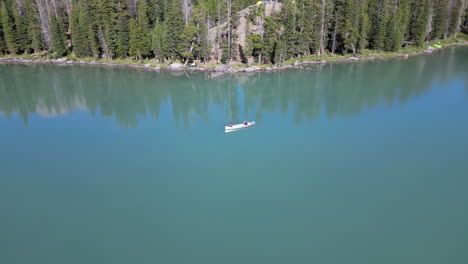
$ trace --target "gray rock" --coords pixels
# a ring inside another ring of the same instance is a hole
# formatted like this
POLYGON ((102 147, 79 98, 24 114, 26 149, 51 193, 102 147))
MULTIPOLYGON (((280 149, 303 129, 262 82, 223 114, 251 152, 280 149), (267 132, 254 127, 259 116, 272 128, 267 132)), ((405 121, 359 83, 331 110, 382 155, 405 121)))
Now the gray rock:
POLYGON ((228 65, 219 65, 215 67, 215 71, 218 72, 228 72, 231 67, 228 65))
POLYGON ((253 72, 261 70, 261 68, 257 66, 251 66, 253 67, 246 68, 245 67, 244 72, 253 72))
POLYGON ((180 63, 172 63, 169 67, 169 69, 174 70, 184 70, 184 65, 180 63))
POLYGON ((152 64, 148 63, 144 65, 146 67, 150 67, 151 65, 152 64))
POLYGON ((264 70, 267 71, 272 71, 272 68, 270 67, 265 67, 264 70))
POLYGON ((409 54, 403 54, 402 57, 406 59, 409 58, 409 54))
POLYGON ((65 62, 67 60, 64 56, 64 58, 60 58, 55 61, 57 62, 65 62))

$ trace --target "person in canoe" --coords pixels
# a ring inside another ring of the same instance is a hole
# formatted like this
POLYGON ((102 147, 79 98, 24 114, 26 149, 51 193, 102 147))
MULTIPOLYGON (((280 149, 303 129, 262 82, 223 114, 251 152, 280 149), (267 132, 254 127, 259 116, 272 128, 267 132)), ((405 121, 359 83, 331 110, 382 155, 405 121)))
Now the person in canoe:
POLYGON ((233 127, 233 123, 231 121, 229 124, 229 127, 233 127))
POLYGON ((246 119, 243 123, 244 125, 248 125, 248 121, 246 119))

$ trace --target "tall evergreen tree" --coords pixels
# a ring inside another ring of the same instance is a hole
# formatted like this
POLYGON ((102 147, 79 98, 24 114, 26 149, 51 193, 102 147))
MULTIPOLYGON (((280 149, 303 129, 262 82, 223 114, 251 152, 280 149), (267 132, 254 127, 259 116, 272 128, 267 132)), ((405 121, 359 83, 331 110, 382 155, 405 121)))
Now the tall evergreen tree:
POLYGON ((153 51, 155 57, 159 62, 163 62, 166 57, 168 56, 167 45, 167 41, 166 28, 164 23, 160 23, 159 21, 156 21, 153 33, 152 41, 153 51))
POLYGON ((7 53, 7 48, 4 36, 3 29, 3 25, 2 20, 3 22, 2 16, 3 10, 2 12, 2 7, 0 4, 0 55, 7 53))
POLYGON ((170 4, 170 8, 168 10, 167 16, 165 20, 165 25, 167 29, 167 44, 168 44, 167 48, 171 58, 175 58, 179 57, 180 52, 179 48, 179 44, 181 41, 181 35, 183 31, 184 27, 184 23, 180 0, 175 0, 170 4))
MULTIPOLYGON (((280 29, 280 23, 269 17, 266 17, 264 24, 264 34, 262 44, 262 55, 265 61, 269 63, 278 63, 275 60, 277 57, 276 53, 278 52, 278 40, 277 36, 280 29)), ((307 48, 306 52, 309 53, 311 49, 311 39, 308 40, 307 48)))
POLYGON ((373 10, 373 16, 372 21, 374 25, 371 38, 371 44, 374 49, 379 50, 383 50, 385 47, 385 42, 387 34, 388 24, 389 20, 391 17, 391 0, 385 0, 377 1, 379 0, 374 0, 371 10, 373 10))
POLYGON ((344 47, 344 52, 352 51, 355 55, 357 46, 357 42, 359 38, 359 4, 358 0, 345 0, 344 3, 344 22, 342 34, 342 39, 344 47))
POLYGON ((89 28, 88 19, 85 11, 83 7, 79 4, 73 4, 71 12, 71 31, 73 50, 77 57, 90 57, 93 55, 92 52, 88 34, 89 34, 89 28))
POLYGON ((63 22, 62 24, 60 18, 56 18, 55 15, 51 14, 50 17, 50 21, 52 37, 52 50, 55 55, 59 57, 66 55, 67 51, 65 41, 65 32, 63 26, 63 22))
POLYGON ((131 56, 135 56, 139 59, 149 56, 151 51, 151 37, 150 32, 149 22, 147 14, 147 9, 146 0, 140 0, 139 2, 137 16, 137 20, 134 20, 133 24, 130 28, 130 52, 129 50, 131 56))
POLYGON ((369 11, 369 0, 363 0, 361 3, 360 7, 359 22, 359 31, 358 48, 361 50, 367 48, 367 47, 369 43, 369 34, 371 27, 368 13, 369 11))
POLYGON ((26 16, 28 19, 28 35, 30 42, 30 47, 35 53, 41 50, 45 47, 45 43, 40 25, 39 14, 36 3, 32 0, 26 0, 26 16))
POLYGON ((412 15, 410 23, 410 29, 409 33, 410 37, 410 40, 413 40, 415 44, 419 46, 423 44, 426 38, 426 29, 428 22, 429 13, 430 7, 430 0, 416 0, 412 2, 411 11, 412 15))
POLYGON ((17 33, 15 30, 15 23, 12 12, 8 5, 4 2, 0 4, 1 17, 2 21, 3 34, 5 41, 6 46, 8 53, 15 54, 19 51, 18 43, 17 38, 17 33))
POLYGON ((14 19, 15 27, 15 33, 16 37, 15 37, 18 49, 18 52, 26 52, 30 51, 31 41, 28 34, 28 24, 27 17, 25 13, 25 10, 23 6, 18 6, 19 2, 13 1, 12 7, 12 11, 14 19))
POLYGON ((430 39, 434 40, 443 38, 448 18, 448 2, 452 0, 435 0, 434 3, 433 8, 434 16, 433 14, 432 25, 432 29, 433 29, 430 35, 430 39))
POLYGON ((117 8, 118 12, 115 35, 114 37, 116 45, 116 55, 121 58, 127 57, 130 47, 130 32, 129 15, 125 8, 120 3, 117 8))
POLYGON ((283 21, 282 21, 284 29, 283 40, 284 40, 285 50, 284 54, 286 59, 293 58, 296 54, 296 20, 295 13, 296 9, 295 5, 295 1, 291 0, 287 0, 286 2, 283 2, 283 21))

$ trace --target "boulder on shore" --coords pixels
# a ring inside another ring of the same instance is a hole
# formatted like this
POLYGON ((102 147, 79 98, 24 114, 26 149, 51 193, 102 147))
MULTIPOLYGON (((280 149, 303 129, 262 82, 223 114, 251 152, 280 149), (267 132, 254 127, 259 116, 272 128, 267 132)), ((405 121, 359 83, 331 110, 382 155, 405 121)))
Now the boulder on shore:
POLYGON ((227 65, 219 65, 215 67, 215 70, 216 72, 229 73, 233 71, 233 68, 231 66, 227 65))
POLYGON ((430 46, 425 50, 424 49, 423 53, 428 54, 429 54, 433 53, 436 49, 434 47, 430 46))
POLYGON ((176 70, 181 71, 179 70, 184 70, 184 65, 180 63, 172 63, 169 67, 170 70, 176 70))
POLYGON ((251 66, 253 67, 246 68, 245 67, 244 72, 249 72, 247 73, 252 72, 253 72, 261 70, 261 68, 257 66, 251 66))

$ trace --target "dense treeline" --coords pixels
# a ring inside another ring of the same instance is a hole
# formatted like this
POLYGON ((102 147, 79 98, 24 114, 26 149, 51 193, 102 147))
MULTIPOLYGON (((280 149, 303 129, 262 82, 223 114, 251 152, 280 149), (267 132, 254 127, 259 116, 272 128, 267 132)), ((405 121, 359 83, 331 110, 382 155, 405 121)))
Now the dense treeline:
POLYGON ((226 63, 233 60, 244 62, 254 59, 260 62, 278 63, 294 57, 328 53, 356 53, 364 49, 392 51, 407 45, 420 45, 427 41, 454 37, 461 32, 468 33, 468 0, 296 0, 270 1, 259 4, 253 0, 0 0, 0 54, 16 54, 46 52, 55 57, 71 56, 79 57, 155 59, 159 61, 181 60, 185 62, 196 60, 203 62, 214 60, 226 63))

